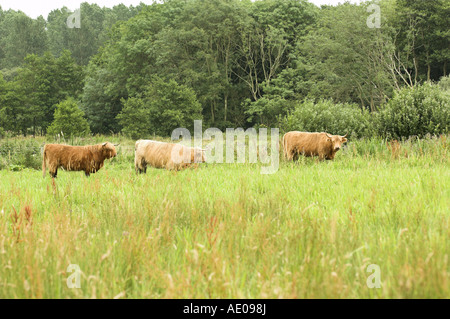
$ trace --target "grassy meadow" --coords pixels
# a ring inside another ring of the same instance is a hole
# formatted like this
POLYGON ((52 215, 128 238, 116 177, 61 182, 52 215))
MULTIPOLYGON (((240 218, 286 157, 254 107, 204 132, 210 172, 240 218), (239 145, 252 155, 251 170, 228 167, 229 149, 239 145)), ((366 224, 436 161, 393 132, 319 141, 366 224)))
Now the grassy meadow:
MULTIPOLYGON (((82 172, 60 172, 54 183, 48 174, 43 180, 41 170, 7 165, 7 155, 0 159, 4 163, 0 173, 0 298, 450 298, 450 175, 449 156, 450 136, 436 138, 389 143, 379 139, 350 141, 345 149, 339 151, 334 161, 319 162, 314 159, 302 158, 296 163, 280 161, 279 171, 270 175, 260 175, 260 164, 201 164, 198 168, 175 172, 150 168, 145 175, 136 175, 134 171, 133 141, 114 137, 96 137, 95 143, 107 140, 120 143, 118 157, 106 162, 102 169, 87 179, 82 172), (381 288, 369 288, 367 267, 372 264, 380 266, 381 288), (66 280, 72 273, 67 269, 73 263, 81 269, 81 288, 68 288, 66 280)), ((10 144, 31 142, 27 139, 11 139, 10 144)), ((41 157, 34 154, 36 165, 39 169, 41 157)))

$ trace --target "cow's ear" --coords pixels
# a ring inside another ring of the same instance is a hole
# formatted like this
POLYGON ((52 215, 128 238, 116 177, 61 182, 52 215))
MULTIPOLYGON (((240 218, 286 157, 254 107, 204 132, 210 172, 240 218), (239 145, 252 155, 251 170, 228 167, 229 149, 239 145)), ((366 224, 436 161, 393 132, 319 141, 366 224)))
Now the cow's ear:
POLYGON ((342 144, 343 143, 347 142, 347 138, 344 137, 342 140, 342 144))

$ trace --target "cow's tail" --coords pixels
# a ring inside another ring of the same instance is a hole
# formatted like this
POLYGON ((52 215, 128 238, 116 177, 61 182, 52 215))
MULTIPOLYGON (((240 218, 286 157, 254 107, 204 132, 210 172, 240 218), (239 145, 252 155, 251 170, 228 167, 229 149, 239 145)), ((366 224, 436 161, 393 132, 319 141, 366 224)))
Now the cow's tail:
POLYGON ((283 153, 283 159, 286 160, 287 158, 287 150, 286 135, 288 133, 284 134, 282 139, 283 153))
POLYGON ((47 157, 46 154, 46 146, 44 146, 43 155, 42 167, 43 173, 43 178, 45 178, 46 168, 47 157))
POLYGON ((141 140, 137 140, 135 144, 135 170, 136 174, 141 173, 142 171, 141 163, 139 163, 141 160, 138 156, 137 150, 139 146, 141 140))

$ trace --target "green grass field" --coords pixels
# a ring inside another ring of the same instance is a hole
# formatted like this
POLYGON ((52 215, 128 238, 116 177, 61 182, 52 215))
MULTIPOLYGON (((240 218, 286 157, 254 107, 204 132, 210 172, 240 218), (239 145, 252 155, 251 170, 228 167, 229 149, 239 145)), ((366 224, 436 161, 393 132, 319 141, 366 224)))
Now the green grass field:
POLYGON ((87 179, 82 172, 59 172, 55 184, 48 174, 43 180, 41 171, 32 169, 15 171, 0 169, 0 298, 450 298, 450 200, 449 137, 389 144, 378 139, 352 142, 330 162, 302 158, 296 163, 281 161, 277 174, 260 175, 260 164, 202 164, 199 168, 175 172, 149 168, 146 175, 136 176, 133 165, 132 141, 122 140, 118 157, 105 163, 105 167, 87 179), (77 264, 81 271, 81 288, 67 288, 66 279, 73 274, 67 270, 70 264, 77 264), (373 263, 380 267, 381 288, 369 288, 367 267, 373 263))

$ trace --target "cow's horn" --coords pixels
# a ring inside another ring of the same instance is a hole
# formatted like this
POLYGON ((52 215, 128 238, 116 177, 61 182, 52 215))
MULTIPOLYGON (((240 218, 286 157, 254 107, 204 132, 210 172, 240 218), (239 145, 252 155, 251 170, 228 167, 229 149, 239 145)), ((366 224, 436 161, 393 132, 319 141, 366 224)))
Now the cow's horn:
POLYGON ((106 142, 101 145, 104 146, 108 143, 106 142))
POLYGON ((332 138, 332 134, 331 136, 330 134, 326 133, 326 136, 330 138, 332 138))
POLYGON ((112 144, 115 146, 119 146, 121 144, 119 143, 117 144, 112 144))
POLYGON ((343 137, 342 135, 343 138, 347 137, 348 133, 346 133, 343 137))

